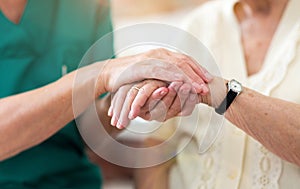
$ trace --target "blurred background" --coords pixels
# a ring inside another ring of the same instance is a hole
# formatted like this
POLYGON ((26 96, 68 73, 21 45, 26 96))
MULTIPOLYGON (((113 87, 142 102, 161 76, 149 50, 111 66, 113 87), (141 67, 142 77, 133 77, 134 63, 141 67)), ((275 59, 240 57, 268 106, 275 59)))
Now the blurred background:
MULTIPOLYGON (((111 0, 112 14, 114 29, 116 29, 135 24, 147 22, 163 23, 179 27, 183 20, 191 11, 199 6, 209 0, 111 0)), ((133 189, 134 187, 133 177, 132 175, 133 169, 126 168, 117 166, 105 161, 94 154, 90 151, 90 156, 93 162, 94 162, 100 166, 102 170, 104 181, 104 189, 133 189)), ((121 137, 122 143, 127 143, 130 145, 138 145, 139 140, 133 137, 135 136, 130 136, 130 133, 125 131, 123 135, 125 137, 121 137)), ((115 46, 118 46, 121 40, 115 35, 115 46)))
POLYGON ((175 21, 178 25, 178 21, 184 17, 189 11, 208 0, 111 0, 112 7, 113 13, 113 17, 114 23, 116 28, 136 23, 153 21, 156 22, 161 22, 171 24, 175 24, 175 21))

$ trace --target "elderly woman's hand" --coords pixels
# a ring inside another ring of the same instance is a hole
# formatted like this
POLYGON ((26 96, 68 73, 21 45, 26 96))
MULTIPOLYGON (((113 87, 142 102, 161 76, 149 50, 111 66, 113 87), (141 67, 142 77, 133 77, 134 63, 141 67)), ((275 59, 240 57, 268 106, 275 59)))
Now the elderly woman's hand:
POLYGON ((160 99, 154 106, 149 107, 149 103, 144 103, 146 100, 146 96, 141 95, 136 97, 134 101, 137 103, 132 103, 131 110, 129 115, 129 119, 133 119, 138 116, 146 120, 150 120, 165 121, 171 118, 178 116, 186 116, 190 115, 193 111, 195 107, 195 105, 203 101, 203 99, 208 92, 206 88, 201 94, 197 94, 189 84, 185 83, 184 84, 176 82, 172 82, 168 87, 168 93, 163 96, 159 98, 157 95, 158 91, 164 89, 162 88, 158 89, 151 94, 151 99, 160 99))
POLYGON ((112 94, 112 100, 111 105, 107 114, 112 117, 111 121, 111 125, 116 126, 121 129, 127 126, 129 122, 129 115, 131 110, 131 106, 134 104, 136 105, 142 102, 137 102, 136 99, 145 101, 141 103, 145 104, 146 103, 153 106, 158 100, 168 93, 168 89, 166 87, 167 83, 157 80, 144 80, 144 81, 137 83, 125 85, 119 88, 119 90, 114 94, 112 94))
MULTIPOLYGON (((127 126, 130 120, 135 118, 138 116, 146 120, 164 121, 173 117, 178 116, 186 116, 191 114, 195 106, 199 102, 198 95, 191 85, 187 83, 177 82, 172 82, 170 85, 164 82, 156 80, 145 80, 145 81, 138 83, 126 85, 120 88, 113 96, 111 106, 109 109, 108 115, 112 117, 111 121, 111 125, 116 126, 121 129, 127 126)), ((206 88, 202 94, 206 94, 208 92, 206 88)))
MULTIPOLYGON (((168 93, 161 98, 155 106, 149 107, 148 103, 144 104, 146 105, 141 104, 145 101, 143 96, 137 96, 135 101, 140 103, 133 103, 131 107, 131 112, 129 116, 130 119, 134 119, 138 116, 146 120, 166 121, 171 118, 178 116, 187 116, 192 113, 194 109, 196 104, 200 103, 203 95, 204 95, 208 92, 206 88, 201 94, 197 94, 189 84, 185 83, 172 82, 168 87, 168 93)), ((151 96, 153 99, 156 98, 157 91, 163 89, 160 88, 153 92, 151 96)))

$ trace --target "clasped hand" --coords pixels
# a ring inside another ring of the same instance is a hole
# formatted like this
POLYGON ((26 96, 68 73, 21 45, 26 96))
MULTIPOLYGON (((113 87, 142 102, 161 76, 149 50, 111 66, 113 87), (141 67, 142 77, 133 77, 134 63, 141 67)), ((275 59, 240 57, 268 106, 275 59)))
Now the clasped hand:
MULTIPOLYGON (((123 85, 115 92, 111 94, 111 105, 107 114, 111 117, 111 125, 116 127, 122 129, 128 126, 129 122, 137 117, 140 117, 146 120, 154 120, 162 122, 177 116, 189 116, 193 111, 196 104, 204 102, 206 97, 209 92, 208 83, 210 80, 205 79, 198 80, 197 87, 195 87, 195 83, 180 81, 166 81, 155 79, 145 79, 141 81, 123 85)), ((175 53, 171 53, 173 60, 177 59, 186 60, 185 64, 192 61, 196 63, 188 56, 175 53)), ((201 76, 206 73, 200 73, 201 76)), ((201 67, 201 70, 206 70, 201 67)))

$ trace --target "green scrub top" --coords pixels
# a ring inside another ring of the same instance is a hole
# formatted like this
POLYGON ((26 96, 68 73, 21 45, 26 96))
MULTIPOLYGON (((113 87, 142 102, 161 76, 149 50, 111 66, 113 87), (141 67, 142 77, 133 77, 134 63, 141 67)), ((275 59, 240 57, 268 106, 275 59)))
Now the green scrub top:
MULTIPOLYGON (((77 68, 84 54, 93 43, 102 36, 112 31, 109 7, 109 3, 104 0, 28 0, 23 16, 19 24, 15 24, 10 21, 0 12, 0 98, 20 93, 40 87, 50 83, 62 77, 64 71, 70 72, 77 68)), ((44 142, 9 159, 0 162, 0 189, 29 189, 33 188, 50 189, 99 189, 101 185, 100 173, 98 167, 90 163, 84 151, 84 145, 73 120, 59 132, 44 142)), ((97 60, 110 59, 113 55, 113 41, 111 40, 106 44, 106 48, 97 50, 97 60)), ((36 121, 40 121, 37 116, 36 121)))

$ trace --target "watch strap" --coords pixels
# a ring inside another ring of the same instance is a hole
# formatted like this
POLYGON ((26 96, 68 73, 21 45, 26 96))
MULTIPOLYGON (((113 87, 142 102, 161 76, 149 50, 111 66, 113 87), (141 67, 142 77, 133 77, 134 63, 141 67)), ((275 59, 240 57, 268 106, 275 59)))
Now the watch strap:
POLYGON ((215 109, 215 112, 221 115, 223 115, 229 107, 236 97, 237 97, 238 93, 235 92, 231 90, 229 90, 226 96, 222 102, 219 106, 219 107, 215 109))

